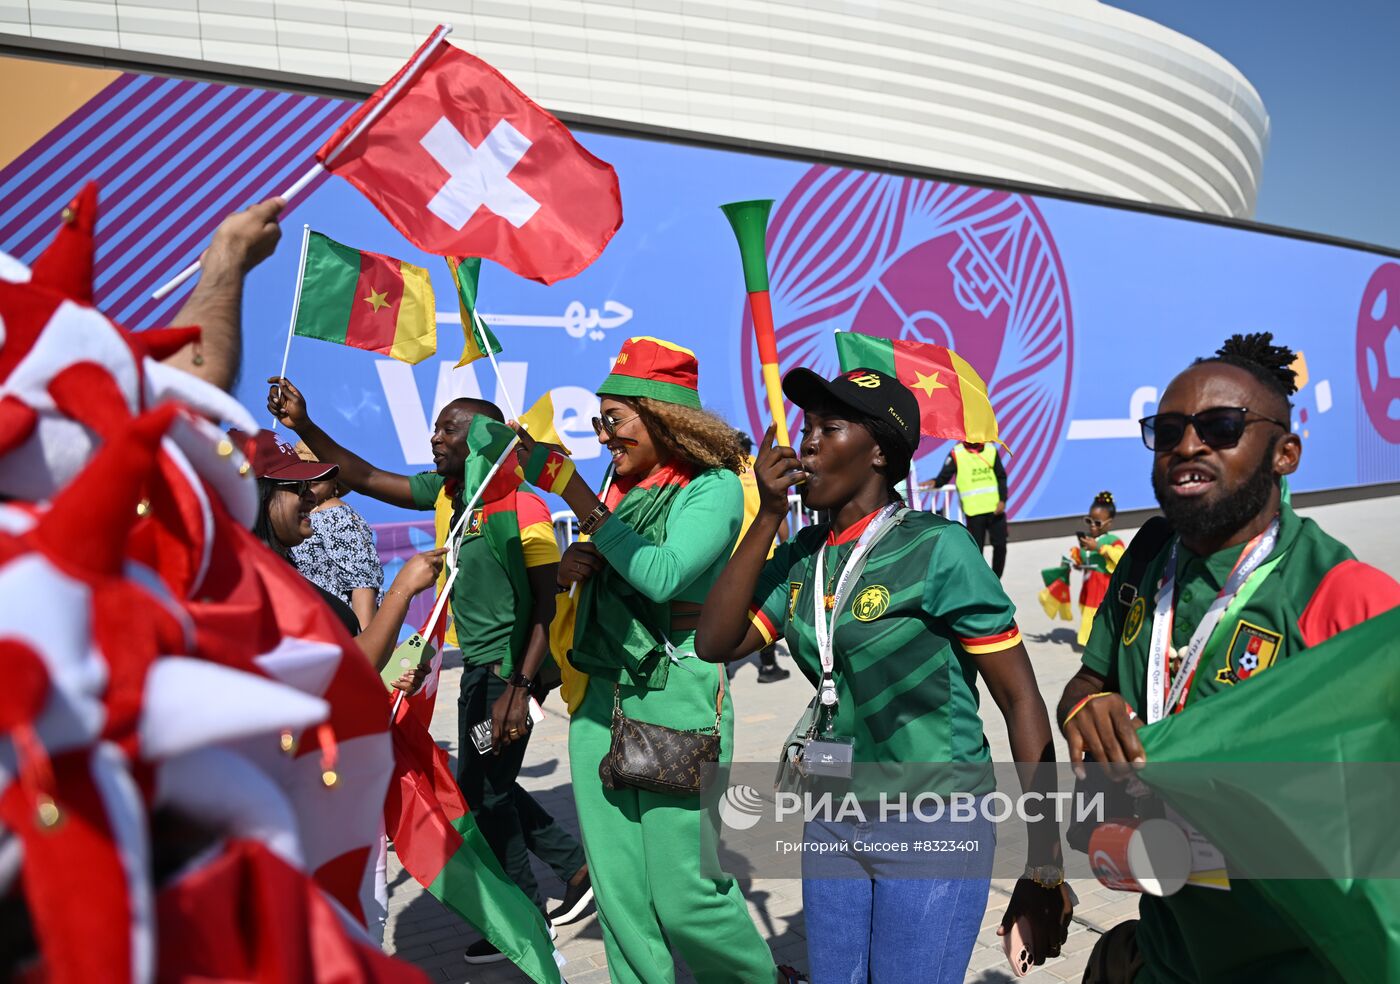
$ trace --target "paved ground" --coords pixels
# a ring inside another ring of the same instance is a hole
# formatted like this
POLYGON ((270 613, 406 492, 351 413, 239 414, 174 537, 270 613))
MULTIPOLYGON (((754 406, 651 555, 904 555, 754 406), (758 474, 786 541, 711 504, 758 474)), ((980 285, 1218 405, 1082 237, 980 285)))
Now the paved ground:
MULTIPOLYGON (((398 866, 390 853, 390 912, 385 947, 412 961, 442 981, 496 984, 526 980, 508 964, 469 968, 462 960, 462 950, 478 936, 429 896, 398 866)), ((1044 540, 1012 544, 1005 584, 1020 611, 1020 622, 1046 701, 1052 709, 1065 682, 1079 667, 1073 629, 1066 623, 1049 623, 1036 601, 1040 569, 1054 564, 1069 542, 1044 540)), ((753 665, 742 666, 732 686, 737 715, 735 758, 740 761, 768 761, 812 693, 809 685, 796 674, 779 684, 757 685, 753 665)), ((1400 499, 1384 499, 1322 507, 1305 512, 1335 536, 1349 544, 1361 559, 1400 577, 1400 499)), ((1063 957, 1023 979, 1028 984, 1078 980, 1098 933, 1136 912, 1136 896, 1110 892, 1091 881, 1073 883, 1081 900, 1063 957)), ((578 832, 568 778, 567 719, 558 713, 557 699, 550 702, 551 716, 535 729, 521 781, 554 816, 578 832)), ((770 942, 777 961, 807 966, 799 881, 751 878, 742 883, 756 922, 770 942)), ((609 981, 599 929, 593 916, 559 930, 558 945, 566 958, 565 975, 572 984, 602 984, 609 981)), ((994 932, 1012 883, 993 882, 986 916, 965 980, 985 984, 1013 980, 994 932)), ((986 731, 997 761, 1010 760, 1002 718, 984 692, 986 731)), ((442 700, 433 725, 433 734, 455 757, 456 707, 453 700, 442 700)), ((563 889, 550 872, 537 863, 537 874, 546 892, 559 896, 563 889)), ((444 672, 443 694, 454 694, 460 669, 444 672)), ((1061 759, 1066 752, 1056 734, 1061 759)), ((693 980, 682 971, 678 980, 693 980)))

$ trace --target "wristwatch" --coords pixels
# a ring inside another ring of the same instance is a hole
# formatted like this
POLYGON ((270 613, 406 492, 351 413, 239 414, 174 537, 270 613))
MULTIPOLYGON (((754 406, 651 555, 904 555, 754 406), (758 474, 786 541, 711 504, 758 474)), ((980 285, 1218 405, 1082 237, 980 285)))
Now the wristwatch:
POLYGON ((530 680, 521 672, 517 670, 510 675, 506 680, 507 685, 513 687, 527 689, 531 686, 530 680))
POLYGON ((1062 867, 1052 864, 1039 866, 1027 865, 1021 878, 1031 880, 1041 888, 1050 889, 1055 889, 1064 883, 1064 873, 1062 867))

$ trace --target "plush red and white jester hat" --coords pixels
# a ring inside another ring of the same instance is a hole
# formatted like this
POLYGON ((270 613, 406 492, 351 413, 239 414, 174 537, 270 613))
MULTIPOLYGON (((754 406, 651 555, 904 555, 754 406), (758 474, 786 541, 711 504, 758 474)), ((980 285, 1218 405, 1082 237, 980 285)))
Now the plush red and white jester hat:
MULTIPOLYGON (((279 791, 258 823, 224 805, 182 778, 196 757, 207 782, 220 770, 219 748, 260 736, 271 745, 283 731, 313 726, 328 715, 326 703, 256 675, 177 655, 189 640, 183 615, 156 580, 130 565, 126 544, 157 469, 161 438, 179 411, 169 404, 110 434, 96 458, 45 508, 0 507, 0 654, 7 671, 7 686, 0 689, 0 761, 15 761, 15 771, 0 770, 0 825, 21 842, 24 895, 49 977, 54 980, 150 980, 154 974, 151 870, 146 813, 157 792, 166 806, 208 823, 223 814, 229 835, 247 836, 260 829, 289 831, 290 808, 279 791)), ((235 764, 223 767, 222 802, 247 804, 246 791, 228 781, 247 777, 235 764)))
POLYGON ((198 327, 129 332, 121 328, 92 307, 93 230, 97 195, 91 186, 69 206, 57 237, 29 270, 12 263, 0 264, 0 495, 27 502, 48 499, 75 476, 91 456, 98 438, 83 422, 123 410, 116 419, 124 419, 173 398, 213 421, 250 430, 256 428, 248 412, 223 390, 161 362, 200 336, 198 327), (62 399, 50 387, 73 370, 73 375, 62 399), (99 375, 106 377, 102 385, 89 388, 86 384, 99 375))

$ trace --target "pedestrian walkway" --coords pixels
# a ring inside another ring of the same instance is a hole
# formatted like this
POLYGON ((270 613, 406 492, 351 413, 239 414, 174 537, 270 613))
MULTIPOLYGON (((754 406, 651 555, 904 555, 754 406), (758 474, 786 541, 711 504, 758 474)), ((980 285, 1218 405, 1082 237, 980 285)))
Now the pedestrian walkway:
MULTIPOLYGON (((498 984, 527 980, 509 962, 474 968, 463 963, 462 952, 478 935, 428 895, 402 870, 391 850, 389 858, 390 910, 384 946, 441 981, 498 984)), ((1063 686, 1080 666, 1073 623, 1047 621, 1036 600, 1042 568, 1054 565, 1073 538, 1012 543, 1004 583, 1020 614, 1020 625, 1051 715, 1063 686)), ((756 683, 756 665, 751 661, 740 669, 732 684, 736 711, 735 760, 770 761, 813 691, 797 672, 785 681, 764 685, 756 683)), ((1367 561, 1400 579, 1400 499, 1382 499, 1302 510, 1367 561)), ((1137 896, 1105 889, 1094 881, 1074 881, 1080 902, 1062 957, 1020 979, 1028 984, 1078 981, 1098 934, 1136 913, 1137 896)), ((545 706, 550 716, 535 729, 519 782, 572 833, 578 833, 569 782, 567 721, 555 696, 545 706)), ((807 967, 800 881, 755 877, 741 880, 753 917, 772 947, 777 962, 807 967)), ((609 981, 601 936, 594 915, 560 929, 557 945, 567 960, 564 972, 570 984, 604 984, 609 981)), ((1013 980, 995 932, 1014 882, 995 879, 966 981, 987 984, 1013 980)), ((433 736, 456 758, 456 692, 461 664, 444 669, 440 700, 432 727, 433 736)), ((985 728, 995 761, 1011 760, 1003 720, 984 689, 982 699, 985 728)), ((564 889, 552 872, 537 862, 535 871, 543 890, 557 899, 564 889)), ((1068 752, 1056 732, 1057 755, 1062 761, 1068 752)), ((694 980, 682 971, 679 982, 694 980)), ((1132 531, 1117 531, 1127 539, 1132 531)))

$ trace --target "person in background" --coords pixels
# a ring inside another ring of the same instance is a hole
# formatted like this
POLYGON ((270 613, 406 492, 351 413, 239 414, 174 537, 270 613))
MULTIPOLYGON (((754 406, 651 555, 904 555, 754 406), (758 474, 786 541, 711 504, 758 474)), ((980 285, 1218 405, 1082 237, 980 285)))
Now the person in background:
POLYGON ((963 442, 954 447, 937 476, 920 487, 926 489, 937 489, 954 480, 959 495, 964 522, 980 549, 984 548, 989 538, 992 546, 991 566, 998 579, 1002 577, 1006 563, 1008 532, 1005 510, 1008 497, 1007 477, 998 449, 994 444, 963 442))
MULTIPOLYGON (((581 918, 593 901, 592 885, 582 847, 517 781, 531 734, 527 721, 531 686, 548 654, 548 630, 554 613, 559 551, 545 502, 523 487, 517 495, 517 518, 529 595, 517 597, 504 565, 481 534, 481 507, 467 521, 457 549, 458 572, 450 602, 464 664, 458 700, 458 783, 486 838, 506 873, 551 921, 563 924, 581 918), (556 908, 547 911, 528 855, 533 854, 547 863, 565 885, 564 898, 556 908), (476 752, 469 730, 483 720, 490 720, 493 747, 484 753, 476 752), (507 660, 514 669, 507 678, 501 674, 507 660)), ((281 423, 295 431, 319 459, 339 465, 339 478, 352 490, 402 508, 432 511, 445 490, 452 502, 454 524, 466 506, 460 495, 468 453, 467 433, 477 413, 502 422, 501 410, 487 401, 462 398, 446 404, 437 416, 430 442, 435 469, 409 476, 376 467, 340 445, 310 419, 304 395, 287 379, 272 377, 267 407, 281 423)), ((469 945, 463 958, 470 964, 488 964, 506 959, 487 939, 469 945)))
MULTIPOLYGON (((311 491, 317 503, 311 514, 312 535, 292 549, 292 558, 299 571, 314 584, 350 605, 362 629, 368 626, 376 611, 384 576, 372 529, 353 507, 345 503, 341 497, 350 491, 333 476, 311 482, 311 491)), ((300 441, 295 449, 303 461, 316 462, 316 457, 300 441)))
MULTIPOLYGON (((1347 547, 1281 501, 1280 481, 1299 467, 1303 443, 1290 427, 1295 354, 1264 333, 1233 336, 1210 357, 1196 361, 1167 385, 1154 415, 1141 419, 1143 441, 1153 454, 1151 483, 1166 520, 1142 527, 1111 580, 1108 603, 1100 608, 1078 672, 1065 687, 1057 712, 1073 763, 1144 763, 1146 755, 1136 730, 1196 704, 1251 685, 1254 678, 1348 628, 1400 605, 1400 585, 1383 572, 1358 561, 1347 547), (1153 615, 1158 593, 1171 601, 1170 610, 1153 615)), ((1098 939, 1083 979, 1091 984, 1131 980, 1137 984, 1260 982, 1302 984, 1339 979, 1327 963, 1247 879, 1230 878, 1229 891, 1189 884, 1171 897, 1140 896, 1138 920, 1121 923, 1098 939)), ((1248 715, 1248 701, 1234 706, 1248 715)))
MULTIPOLYGON (((983 796, 995 787, 978 699, 979 676, 1002 714, 1023 787, 1043 794, 1053 777, 1054 750, 1048 715, 1015 619, 1015 608, 962 527, 927 512, 907 510, 898 492, 920 440, 918 401, 909 389, 881 371, 857 368, 828 381, 800 367, 782 381, 785 397, 805 412, 799 448, 776 447, 770 427, 754 468, 763 500, 760 513, 705 600, 695 648, 702 660, 728 663, 784 636, 802 673, 821 693, 813 728, 833 747, 846 746, 852 784, 873 804, 872 774, 921 785, 915 770, 940 762, 954 792, 983 796), (765 562, 792 485, 798 485, 805 505, 830 517, 790 538, 765 562)), ((996 832, 983 812, 967 821, 880 813, 875 818, 815 817, 805 825, 802 889, 812 984, 909 981, 924 984, 962 984, 987 904, 996 832), (925 841, 970 842, 980 846, 939 859, 913 854, 925 841)), ((1044 821, 1031 824, 1027 870, 1016 884, 1000 924, 1004 933, 1022 916, 1029 921, 1028 962, 1059 956, 1073 910, 1064 881, 1057 826, 1044 821)))
MULTIPOLYGON (((316 503, 310 487, 313 481, 336 479, 337 465, 303 461, 291 447, 280 443, 269 430, 251 436, 232 431, 229 436, 243 448, 258 483, 259 505, 253 533, 275 552, 292 564, 291 551, 311 534, 310 514, 316 503)), ((344 600, 307 579, 358 644, 362 652, 379 671, 388 663, 413 597, 433 584, 443 565, 445 550, 437 549, 417 554, 404 563, 369 625, 362 629, 358 619, 344 600)), ((411 693, 421 681, 422 669, 407 672, 393 686, 411 693)))
MULTIPOLYGON (((744 514, 739 536, 741 542, 758 513, 760 502, 759 490, 754 475, 753 443, 749 434, 736 432, 745 457, 745 465, 739 476, 744 495, 744 514)), ((777 643, 775 642, 762 648, 758 653, 760 664, 757 676, 758 683, 771 683, 790 678, 791 672, 777 665, 777 643)), ((785 516, 779 526, 774 546, 787 540, 789 529, 789 519, 785 516)), ((726 673, 732 679, 742 661, 736 661, 727 665, 726 673)))
POLYGON ((1049 617, 1072 621, 1070 601, 1070 571, 1075 568, 1083 572, 1080 596, 1081 619, 1077 643, 1082 647, 1087 643, 1095 615, 1107 592, 1110 579, 1127 545, 1110 531, 1116 515, 1116 509, 1111 491, 1102 491, 1094 498, 1089 513, 1083 518, 1087 530, 1077 534, 1078 543, 1058 566, 1041 571, 1045 586, 1038 598, 1049 617))

